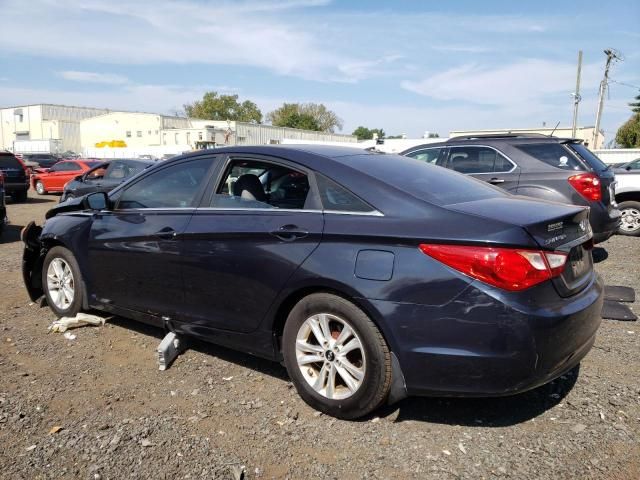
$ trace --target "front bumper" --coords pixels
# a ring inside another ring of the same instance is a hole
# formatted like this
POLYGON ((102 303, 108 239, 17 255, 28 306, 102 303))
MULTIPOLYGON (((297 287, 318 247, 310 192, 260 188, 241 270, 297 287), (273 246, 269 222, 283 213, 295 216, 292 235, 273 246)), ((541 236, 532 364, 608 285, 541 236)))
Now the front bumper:
POLYGON ((589 285, 579 293, 569 298, 561 299, 549 284, 534 287, 535 294, 504 292, 477 283, 473 284, 454 300, 443 306, 428 306, 377 301, 371 301, 385 319, 383 328, 399 360, 408 395, 485 396, 498 396, 514 394, 534 388, 551 381, 577 365, 591 349, 600 323, 603 298, 603 282, 595 274, 589 285))

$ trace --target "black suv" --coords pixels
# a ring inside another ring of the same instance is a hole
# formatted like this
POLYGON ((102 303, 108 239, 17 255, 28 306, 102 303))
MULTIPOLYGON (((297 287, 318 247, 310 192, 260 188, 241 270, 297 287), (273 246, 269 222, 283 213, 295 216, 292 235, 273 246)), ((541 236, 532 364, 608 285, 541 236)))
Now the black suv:
POLYGON ((4 189, 6 194, 11 196, 14 202, 22 202, 27 200, 27 193, 30 183, 30 179, 24 164, 10 152, 0 152, 0 171, 2 171, 4 178, 4 189))
POLYGON ((455 137, 446 141, 416 146, 406 150, 401 154, 470 175, 500 187, 514 194, 523 195, 559 202, 591 207, 590 219, 595 244, 604 241, 617 231, 620 220, 620 213, 615 203, 614 188, 614 172, 577 139, 564 139, 533 134, 519 135, 506 135, 483 135, 468 137, 455 137))

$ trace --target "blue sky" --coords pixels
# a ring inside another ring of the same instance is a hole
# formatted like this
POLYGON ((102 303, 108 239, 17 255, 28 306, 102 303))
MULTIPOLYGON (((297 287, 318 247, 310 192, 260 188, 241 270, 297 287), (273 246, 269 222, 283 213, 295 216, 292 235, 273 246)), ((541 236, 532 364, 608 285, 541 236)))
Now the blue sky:
POLYGON ((167 0, 114 2, 110 0, 0 0, 3 24, 0 34, 0 106, 45 102, 166 113, 181 109, 183 104, 198 98, 209 89, 255 101, 265 114, 285 102, 323 102, 344 119, 344 132, 349 133, 359 125, 384 128, 387 133, 419 136, 426 130, 446 135, 453 129, 516 128, 570 123, 578 49, 584 51, 579 125, 594 125, 598 86, 605 66, 603 48, 616 48, 625 58, 612 67, 610 95, 606 102, 602 124, 609 140, 630 114, 627 104, 639 90, 622 84, 640 86, 640 1, 520 2, 495 0, 435 2, 403 1, 247 0, 243 1, 167 0))

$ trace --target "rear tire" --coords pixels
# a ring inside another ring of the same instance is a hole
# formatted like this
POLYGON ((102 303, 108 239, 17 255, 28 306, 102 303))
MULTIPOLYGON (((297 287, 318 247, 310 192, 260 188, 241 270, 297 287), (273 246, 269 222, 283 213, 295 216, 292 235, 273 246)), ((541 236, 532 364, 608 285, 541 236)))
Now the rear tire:
POLYGON ((364 312, 346 299, 327 293, 310 294, 298 302, 288 315, 283 334, 283 354, 286 367, 292 381, 303 400, 312 407, 334 417, 345 419, 354 419, 369 414, 383 403, 389 392, 391 381, 391 356, 390 351, 380 331, 364 312))
POLYGON ((48 304, 52 311, 59 317, 73 317, 81 311, 83 302, 83 283, 78 264, 72 253, 64 247, 57 246, 50 249, 45 257, 42 274, 42 287, 48 304))
POLYGON ((43 184, 41 181, 37 181, 35 184, 35 188, 36 192, 40 195, 44 195, 47 193, 43 184))
POLYGON ((619 203, 618 207, 622 214, 620 227, 617 232, 621 235, 632 236, 640 236, 640 202, 632 201, 626 201, 619 203))

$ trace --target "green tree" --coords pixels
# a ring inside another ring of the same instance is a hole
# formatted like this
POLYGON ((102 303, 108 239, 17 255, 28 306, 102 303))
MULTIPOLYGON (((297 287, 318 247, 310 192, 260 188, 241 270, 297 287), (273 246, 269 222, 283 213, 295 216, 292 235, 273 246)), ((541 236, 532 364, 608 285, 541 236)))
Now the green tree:
POLYGON ((190 104, 185 104, 184 107, 187 117, 214 120, 227 120, 254 123, 262 123, 262 113, 255 103, 245 99, 241 104, 238 100, 238 95, 220 95, 216 92, 206 92, 201 100, 197 100, 190 104))
POLYGON ((632 112, 636 113, 640 113, 640 95, 636 95, 634 99, 635 99, 635 102, 628 103, 631 108, 632 112))
POLYGON ((616 134, 615 142, 625 148, 640 148, 640 113, 636 113, 624 124, 619 128, 616 134))
POLYGON ((377 138, 385 138, 385 133, 382 128, 372 129, 367 128, 363 126, 360 126, 354 130, 352 134, 358 138, 358 140, 368 140, 373 139, 375 133, 377 134, 377 138))
POLYGON ((341 119, 332 111, 328 109, 322 104, 308 103, 304 104, 294 103, 284 103, 281 107, 267 114, 267 119, 272 125, 293 128, 303 128, 313 130, 333 133, 336 128, 341 129, 343 124, 341 119))

